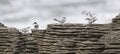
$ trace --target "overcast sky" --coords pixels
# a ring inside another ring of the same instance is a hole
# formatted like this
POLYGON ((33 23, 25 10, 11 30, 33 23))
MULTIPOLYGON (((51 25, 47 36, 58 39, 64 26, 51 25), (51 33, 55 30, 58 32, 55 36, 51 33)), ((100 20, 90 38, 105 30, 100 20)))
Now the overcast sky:
POLYGON ((0 22, 1 22, 6 25, 10 27, 23 28, 29 26, 31 26, 34 21, 37 21, 39 24, 41 29, 42 28, 46 28, 47 24, 58 23, 54 21, 53 22, 53 18, 59 18, 66 17, 67 19, 66 23, 87 23, 86 19, 85 21, 85 16, 81 14, 82 11, 87 10, 92 12, 96 14, 98 19, 99 20, 94 23, 110 23, 112 18, 114 18, 119 12, 120 14, 120 0, 0 0, 0 22))

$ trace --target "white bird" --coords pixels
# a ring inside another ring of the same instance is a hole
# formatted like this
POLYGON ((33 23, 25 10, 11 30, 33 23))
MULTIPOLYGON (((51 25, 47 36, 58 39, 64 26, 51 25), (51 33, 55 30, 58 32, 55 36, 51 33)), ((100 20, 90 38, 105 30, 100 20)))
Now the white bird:
POLYGON ((54 20, 62 24, 64 24, 66 20, 66 17, 64 17, 60 20, 56 19, 57 18, 53 19, 54 20))
POLYGON ((33 25, 34 25, 34 29, 38 29, 39 27, 38 23, 36 22, 34 22, 33 25))
POLYGON ((26 28, 20 29, 21 34, 22 33, 26 33, 25 34, 29 32, 30 31, 30 27, 28 27, 26 28))
POLYGON ((88 19, 88 23, 91 24, 95 22, 97 20, 96 17, 91 17, 93 18, 86 18, 87 21, 88 19))
POLYGON ((89 17, 84 20, 88 20, 89 25, 90 24, 94 23, 97 19, 96 20, 96 15, 89 11, 86 11, 86 10, 81 13, 84 14, 89 17))

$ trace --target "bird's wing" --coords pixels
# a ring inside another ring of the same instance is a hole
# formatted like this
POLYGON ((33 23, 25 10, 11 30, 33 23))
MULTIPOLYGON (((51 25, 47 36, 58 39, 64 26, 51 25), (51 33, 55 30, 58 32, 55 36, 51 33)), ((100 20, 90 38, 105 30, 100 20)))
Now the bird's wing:
POLYGON ((54 18, 56 19, 52 19, 56 21, 58 19, 54 18))
POLYGON ((86 20, 92 20, 90 18, 86 18, 86 20))
POLYGON ((57 19, 53 19, 56 21, 60 23, 61 23, 61 21, 57 19))

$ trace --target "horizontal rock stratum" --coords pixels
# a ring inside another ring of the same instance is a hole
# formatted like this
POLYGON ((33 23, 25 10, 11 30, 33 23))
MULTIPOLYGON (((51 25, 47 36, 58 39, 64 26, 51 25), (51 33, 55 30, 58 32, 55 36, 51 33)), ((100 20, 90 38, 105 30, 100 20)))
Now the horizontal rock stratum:
POLYGON ((78 24, 62 24, 64 25, 58 24, 49 24, 47 28, 47 29, 43 30, 37 29, 39 30, 32 29, 32 33, 28 34, 23 34, 18 31, 18 29, 14 28, 10 28, 6 26, 4 26, 1 22, 0 25, 0 54, 120 54, 120 15, 117 15, 112 21, 111 23, 107 24, 92 24, 88 25, 78 24))

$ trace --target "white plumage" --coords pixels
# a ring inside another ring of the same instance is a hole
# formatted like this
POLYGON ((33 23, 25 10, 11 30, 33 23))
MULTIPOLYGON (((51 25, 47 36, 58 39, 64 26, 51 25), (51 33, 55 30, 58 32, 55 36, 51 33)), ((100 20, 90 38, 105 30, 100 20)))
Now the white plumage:
POLYGON ((54 20, 62 24, 64 24, 66 20, 66 17, 64 17, 60 20, 59 20, 55 18, 54 20))

